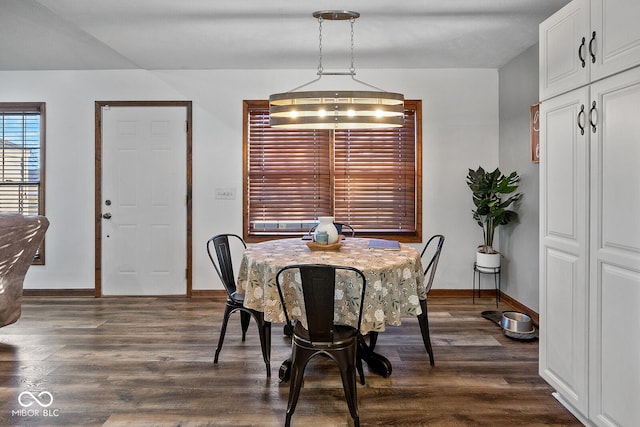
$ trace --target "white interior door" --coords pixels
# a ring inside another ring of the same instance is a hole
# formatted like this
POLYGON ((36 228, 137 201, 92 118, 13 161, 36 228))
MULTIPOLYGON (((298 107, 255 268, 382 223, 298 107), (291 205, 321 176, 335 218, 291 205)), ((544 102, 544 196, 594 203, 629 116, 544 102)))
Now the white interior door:
POLYGON ((112 107, 104 106, 102 113, 102 258, 101 279, 103 295, 186 295, 186 235, 186 107, 112 107))

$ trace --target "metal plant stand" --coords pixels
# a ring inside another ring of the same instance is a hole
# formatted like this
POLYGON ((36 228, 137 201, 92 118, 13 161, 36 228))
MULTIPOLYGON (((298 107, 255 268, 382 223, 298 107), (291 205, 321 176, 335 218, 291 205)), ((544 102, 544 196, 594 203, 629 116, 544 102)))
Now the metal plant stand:
POLYGON ((487 267, 479 266, 474 261, 473 269, 474 273, 473 284, 473 304, 475 304, 475 296, 476 278, 477 276, 478 292, 478 297, 480 297, 481 286, 480 285, 480 279, 482 274, 490 274, 494 276, 494 280, 496 295, 496 308, 498 307, 500 299, 500 276, 501 270, 500 266, 496 267, 487 267))

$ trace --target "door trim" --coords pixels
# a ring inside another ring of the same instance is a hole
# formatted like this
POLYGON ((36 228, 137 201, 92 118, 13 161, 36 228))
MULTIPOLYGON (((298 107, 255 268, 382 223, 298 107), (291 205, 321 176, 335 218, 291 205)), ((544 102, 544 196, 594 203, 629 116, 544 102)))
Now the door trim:
POLYGON ((186 298, 192 298, 192 173, 192 101, 95 101, 94 107, 95 123, 95 191, 94 210, 95 232, 95 297, 102 297, 102 220, 101 216, 102 202, 102 107, 106 106, 121 107, 185 107, 187 124, 186 141, 186 210, 186 274, 186 298))

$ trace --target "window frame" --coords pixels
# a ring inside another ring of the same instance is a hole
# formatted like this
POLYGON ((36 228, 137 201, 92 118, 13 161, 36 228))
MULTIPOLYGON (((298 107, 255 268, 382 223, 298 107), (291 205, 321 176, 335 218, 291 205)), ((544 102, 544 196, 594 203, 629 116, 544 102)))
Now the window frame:
MULTIPOLYGON (((415 143, 414 156, 414 199, 415 231, 402 232, 384 231, 356 232, 358 237, 367 237, 393 239, 403 242, 418 243, 422 241, 422 100, 405 100, 405 108, 411 111, 414 116, 414 139, 415 143)), ((263 232, 256 234, 251 232, 250 226, 249 197, 248 193, 249 189, 250 157, 250 144, 251 114, 258 110, 268 112, 268 100, 243 100, 243 192, 243 237, 248 242, 257 242, 283 238, 300 236, 301 231, 263 232)), ((334 143, 336 139, 332 130, 321 131, 329 132, 331 141, 330 158, 330 184, 329 193, 331 198, 330 202, 332 215, 335 210, 335 172, 336 164, 334 143)))
MULTIPOLYGON (((39 174, 37 206, 37 215, 45 216, 45 192, 46 149, 46 102, 0 102, 0 116, 13 113, 38 113, 40 122, 39 129, 40 142, 39 140, 39 174)), ((32 263, 35 265, 45 265, 45 243, 44 238, 41 244, 32 263)), ((0 147, 0 162, 4 158, 3 147, 0 147)), ((22 214, 22 212, 8 211, 3 212, 13 212, 22 214)))

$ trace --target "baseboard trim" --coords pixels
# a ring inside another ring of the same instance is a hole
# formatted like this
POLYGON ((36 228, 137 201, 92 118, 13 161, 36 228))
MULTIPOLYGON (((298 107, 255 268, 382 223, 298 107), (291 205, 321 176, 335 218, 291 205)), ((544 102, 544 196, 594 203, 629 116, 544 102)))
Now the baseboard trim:
MULTIPOLYGON (((467 298, 472 299, 472 289, 432 289, 429 293, 429 298, 467 298)), ((488 289, 487 293, 494 292, 494 291, 488 289)), ((494 293, 490 295, 496 295, 494 293)))
POLYGON ((212 299, 226 298, 226 294, 227 295, 225 290, 192 290, 192 294, 191 297, 194 298, 214 298, 212 299))
POLYGON ((23 296, 35 296, 39 297, 43 296, 60 297, 95 297, 95 289, 23 289, 23 296))
MULTIPOLYGON (((528 315, 536 326, 539 325, 539 314, 533 310, 501 291, 500 292, 500 299, 515 310, 528 315)), ((429 294, 429 298, 467 298, 472 299, 473 295, 473 289, 432 289, 429 294)), ((480 290, 483 297, 488 297, 495 298, 495 290, 491 289, 484 290, 480 290)))
MULTIPOLYGON (((95 297, 95 289, 23 289, 23 296, 48 297, 95 297)), ((471 299, 473 295, 473 290, 469 289, 432 289, 429 294, 429 298, 467 298, 471 299)), ((534 324, 539 325, 539 317, 538 313, 514 299, 501 291, 500 296, 501 300, 515 309, 530 316, 534 324)), ((226 290, 217 290, 192 290, 191 298, 201 298, 226 299, 226 290)), ((483 297, 495 297, 495 290, 482 290, 483 297)))
MULTIPOLYGON (((42 297, 95 297, 95 289, 23 289, 23 296, 42 297)), ((192 298, 226 298, 226 290, 200 290, 198 291, 192 291, 192 298)), ((188 298, 187 296, 173 295, 168 295, 167 298, 177 298, 181 297, 188 298)), ((99 296, 96 298, 111 298, 111 296, 99 296)), ((157 297, 166 297, 164 296, 154 296, 157 297)), ((130 296, 134 298, 139 296, 130 296)))

